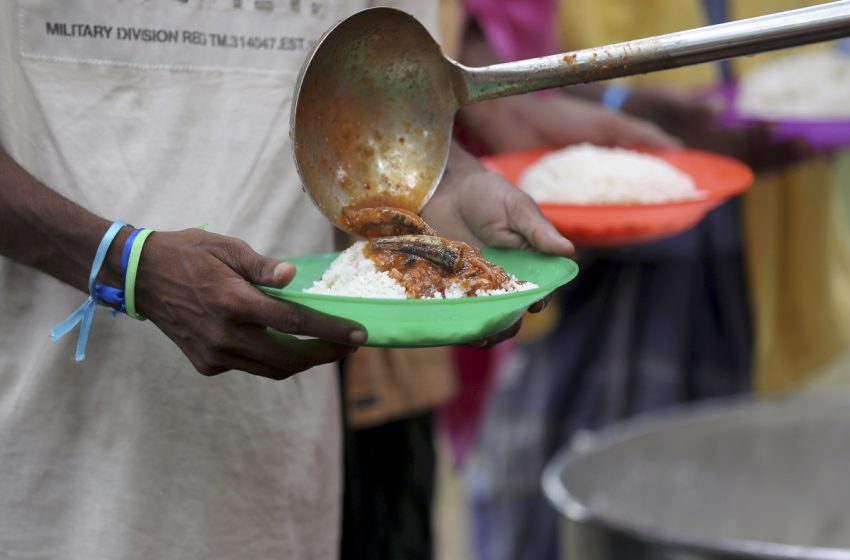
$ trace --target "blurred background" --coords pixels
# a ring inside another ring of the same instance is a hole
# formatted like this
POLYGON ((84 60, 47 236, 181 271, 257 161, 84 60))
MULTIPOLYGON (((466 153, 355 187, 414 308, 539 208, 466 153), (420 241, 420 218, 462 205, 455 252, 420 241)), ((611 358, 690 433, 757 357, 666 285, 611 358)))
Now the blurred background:
MULTIPOLYGON (((694 227, 650 242, 577 246, 580 277, 557 293, 542 313, 527 317, 519 337, 490 349, 362 350, 346 365, 350 434, 357 450, 348 460, 359 502, 347 505, 346 515, 360 518, 360 528, 346 528, 349 557, 466 559, 643 558, 850 558, 850 529, 845 532, 841 475, 850 465, 850 441, 842 436, 847 410, 841 394, 850 386, 850 151, 850 48, 836 42, 464 107, 456 121, 456 139, 479 157, 586 142, 602 146, 653 147, 673 139, 683 149, 705 150, 742 161, 756 173, 747 192, 716 207, 694 227), (666 532, 711 547, 750 540, 805 548, 765 548, 760 552, 695 552, 687 546, 676 552, 621 542, 604 531, 592 537, 567 524, 556 506, 558 492, 568 493, 575 518, 598 512, 601 526, 623 524, 643 528, 650 542, 666 532), (552 480, 545 495, 542 481, 548 464, 552 480), (577 463, 564 462, 570 448, 577 463), (703 418, 711 429, 693 423, 703 418)), ((470 67, 596 46, 818 4, 809 0, 440 0, 440 32, 445 52, 470 67)))

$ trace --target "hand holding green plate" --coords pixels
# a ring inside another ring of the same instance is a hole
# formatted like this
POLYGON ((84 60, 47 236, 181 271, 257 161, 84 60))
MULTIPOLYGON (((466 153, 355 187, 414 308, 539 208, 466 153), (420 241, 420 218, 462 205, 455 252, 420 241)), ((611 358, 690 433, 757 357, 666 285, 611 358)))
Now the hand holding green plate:
POLYGON ((364 325, 368 332, 367 346, 402 347, 421 347, 460 344, 485 338, 502 331, 518 320, 529 306, 545 297, 557 288, 572 280, 578 274, 578 265, 573 261, 563 257, 513 249, 484 248, 482 252, 485 258, 499 265, 519 279, 536 283, 538 288, 500 295, 451 299, 428 300, 410 299, 380 299, 305 293, 304 289, 309 287, 321 276, 339 253, 329 253, 288 258, 297 268, 297 274, 291 283, 283 288, 259 287, 267 294, 326 313, 356 321, 364 325))

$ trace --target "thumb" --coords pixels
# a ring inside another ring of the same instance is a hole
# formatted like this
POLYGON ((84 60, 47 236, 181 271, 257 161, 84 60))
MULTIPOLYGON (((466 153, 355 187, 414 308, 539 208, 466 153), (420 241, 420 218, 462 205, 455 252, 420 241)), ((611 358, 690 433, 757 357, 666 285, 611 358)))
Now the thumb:
POLYGON ((622 115, 616 114, 616 118, 612 118, 609 130, 611 135, 611 145, 636 146, 651 148, 672 148, 681 147, 682 143, 679 139, 664 132, 661 128, 650 122, 622 115))
POLYGON ((531 247, 538 251, 565 256, 572 256, 575 251, 574 245, 557 231, 553 224, 544 217, 536 203, 526 195, 514 198, 509 213, 511 229, 520 234, 528 243, 531 247))
POLYGON ((288 284, 295 276, 296 268, 293 264, 285 262, 262 255, 256 252, 243 242, 238 242, 233 245, 228 252, 231 259, 229 264, 234 271, 251 283, 273 287, 282 287, 288 284))
POLYGON ((260 272, 255 279, 247 278, 251 283, 279 288, 285 286, 291 282, 295 275, 296 271, 295 265, 267 257, 259 256, 262 261, 260 265, 260 272))

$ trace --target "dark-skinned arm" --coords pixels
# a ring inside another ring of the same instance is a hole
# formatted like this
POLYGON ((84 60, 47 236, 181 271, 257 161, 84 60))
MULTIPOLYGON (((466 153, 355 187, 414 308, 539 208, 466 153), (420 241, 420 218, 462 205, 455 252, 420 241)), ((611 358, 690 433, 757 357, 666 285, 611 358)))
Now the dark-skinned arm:
MULTIPOLYGON (((557 146, 583 142, 605 145, 667 148, 679 146, 679 141, 651 122, 610 110, 595 102, 568 95, 558 95, 551 91, 549 95, 528 94, 491 100, 462 107, 458 115, 459 121, 474 137, 491 151, 498 152, 557 146)), ((470 26, 465 33, 461 61, 472 67, 485 66, 499 62, 497 55, 476 26, 470 26)))
MULTIPOLYGON (((285 286, 295 274, 294 266, 256 253, 244 241, 195 229, 154 233, 147 241, 140 262, 136 288, 137 308, 176 344, 201 374, 214 375, 234 369, 273 379, 283 379, 318 364, 332 362, 353 351, 367 336, 361 325, 268 297, 251 285, 285 286), (301 340, 283 333, 306 335, 316 339, 301 340)), ((95 250, 111 222, 84 209, 36 180, 7 154, 0 149, 0 255, 36 269, 85 292, 95 250)), ((124 228, 110 249, 98 282, 118 287, 122 284, 120 273, 120 253, 130 229, 124 228)))

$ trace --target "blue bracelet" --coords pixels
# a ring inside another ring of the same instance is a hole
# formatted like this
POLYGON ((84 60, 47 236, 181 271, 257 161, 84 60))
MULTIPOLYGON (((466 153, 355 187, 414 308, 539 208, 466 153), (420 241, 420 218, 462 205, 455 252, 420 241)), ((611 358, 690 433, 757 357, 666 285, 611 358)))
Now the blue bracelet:
POLYGON ((120 265, 121 269, 122 285, 125 283, 128 264, 132 246, 135 239, 142 230, 143 229, 134 229, 128 237, 122 250, 120 265))
POLYGON ((113 308, 112 315, 116 316, 119 312, 126 313, 125 289, 126 281, 126 274, 130 252, 133 242, 142 229, 134 229, 127 238, 123 247, 121 257, 121 288, 117 288, 105 285, 97 284, 95 287, 96 298, 99 303, 105 303, 113 308))
POLYGON ((605 89, 601 98, 602 105, 614 111, 620 111, 631 93, 627 87, 611 85, 605 89))
POLYGON ((85 302, 63 321, 50 331, 51 340, 57 340, 69 332, 79 323, 81 324, 80 332, 76 347, 75 362, 82 362, 85 358, 85 351, 93 320, 94 312, 99 301, 96 289, 96 279, 106 257, 107 251, 120 230, 127 224, 121 221, 117 221, 112 224, 104 235, 97 249, 89 277, 88 286, 90 295, 85 302))
POLYGON ((123 248, 121 258, 121 269, 122 287, 120 307, 121 312, 126 313, 126 304, 125 299, 127 270, 132 247, 136 237, 144 230, 140 229, 134 229, 128 237, 123 248))

